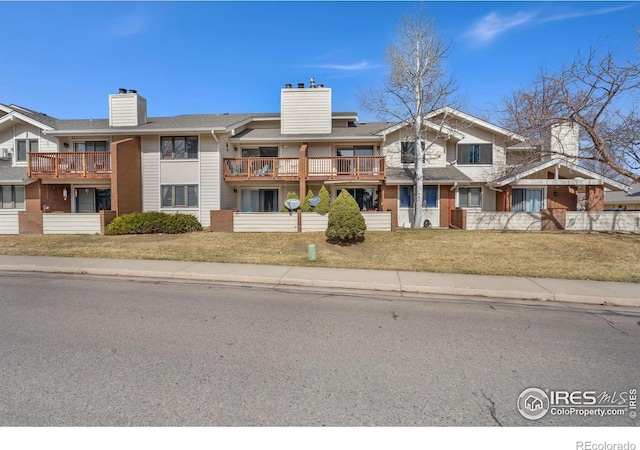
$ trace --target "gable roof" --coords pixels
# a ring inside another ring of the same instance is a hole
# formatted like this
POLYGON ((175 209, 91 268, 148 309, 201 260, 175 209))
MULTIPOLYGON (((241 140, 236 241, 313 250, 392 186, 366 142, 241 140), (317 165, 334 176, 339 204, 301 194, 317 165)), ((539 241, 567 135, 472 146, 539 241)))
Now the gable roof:
MULTIPOLYGON (((525 168, 519 173, 495 181, 489 184, 496 187, 502 187, 554 166, 559 167, 565 167, 570 171, 584 177, 597 180, 601 182, 606 187, 613 190, 625 190, 627 185, 604 176, 561 158, 552 158, 554 159, 525 168)), ((581 177, 575 177, 576 180, 581 177)), ((540 181, 543 182, 542 178, 540 181)))
POLYGON ((625 192, 619 191, 615 191, 605 192, 605 196, 604 200, 605 204, 618 203, 636 203, 640 204, 640 183, 636 183, 631 185, 629 190, 625 192))
POLYGON ((443 114, 454 116, 466 122, 472 123, 477 126, 505 136, 515 141, 525 142, 526 138, 525 137, 489 122, 458 110, 448 106, 444 106, 433 111, 425 116, 428 120, 443 114))

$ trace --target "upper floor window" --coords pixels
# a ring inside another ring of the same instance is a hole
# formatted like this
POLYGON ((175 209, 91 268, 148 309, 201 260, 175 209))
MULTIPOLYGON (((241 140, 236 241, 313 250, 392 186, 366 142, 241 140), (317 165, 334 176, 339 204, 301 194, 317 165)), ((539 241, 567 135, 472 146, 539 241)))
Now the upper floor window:
POLYGON ((198 185, 161 185, 162 207, 179 208, 194 208, 198 207, 198 185))
MULTIPOLYGON (((437 185, 427 185, 423 187, 423 207, 437 207, 438 189, 437 185)), ((412 207, 414 203, 413 202, 413 198, 414 186, 400 186, 400 207, 412 207)))
POLYGON ((25 204, 25 190, 24 186, 12 185, 5 185, 0 187, 0 209, 19 209, 24 208, 25 204))
POLYGON ((198 159, 198 136, 189 136, 187 137, 161 137, 161 159, 198 159))
POLYGON ((337 156, 347 157, 358 156, 373 156, 374 153, 373 146, 352 146, 344 147, 340 146, 342 147, 337 147, 337 156))
POLYGON ((15 157, 17 162, 27 162, 27 153, 33 153, 38 152, 38 139, 20 139, 16 141, 16 153, 15 157))
POLYGON ((469 164, 492 164, 493 148, 493 144, 457 144, 457 163, 462 165, 469 164))
POLYGON ((104 152, 109 151, 109 146, 107 141, 86 141, 82 142, 74 142, 74 152, 104 152))
MULTIPOLYGON (((401 164, 412 164, 415 162, 416 148, 415 142, 401 142, 401 164)), ((425 150, 425 141, 421 141, 422 149, 425 150)))

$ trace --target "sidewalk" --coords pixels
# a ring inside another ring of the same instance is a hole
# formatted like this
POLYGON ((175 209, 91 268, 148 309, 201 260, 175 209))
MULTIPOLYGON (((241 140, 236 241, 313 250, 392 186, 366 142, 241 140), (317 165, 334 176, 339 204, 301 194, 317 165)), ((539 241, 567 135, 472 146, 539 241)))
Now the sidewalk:
POLYGON ((586 304, 602 304, 622 306, 640 306, 640 284, 626 283, 553 279, 392 271, 259 265, 150 260, 134 260, 0 255, 0 271, 17 272, 37 272, 159 278, 219 282, 258 283, 267 285, 357 289, 425 294, 451 295, 511 299, 568 302, 586 304))

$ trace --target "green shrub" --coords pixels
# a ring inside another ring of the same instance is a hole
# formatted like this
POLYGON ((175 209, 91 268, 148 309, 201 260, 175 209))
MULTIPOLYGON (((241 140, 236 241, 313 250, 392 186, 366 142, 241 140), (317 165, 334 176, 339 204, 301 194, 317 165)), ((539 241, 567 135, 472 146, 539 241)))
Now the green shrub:
POLYGON ((202 226, 194 216, 186 214, 177 214, 173 215, 160 212, 143 212, 123 215, 116 218, 105 228, 104 235, 111 235, 136 234, 154 234, 158 233, 175 234, 198 231, 202 231, 202 226))
POLYGON ((365 237, 366 225, 364 218, 357 203, 353 198, 346 190, 342 190, 329 210, 328 225, 326 232, 327 242, 343 245, 364 241, 365 237))
POLYGON ((320 203, 315 207, 314 211, 319 214, 324 215, 328 213, 330 209, 331 205, 331 198, 330 194, 323 184, 319 191, 318 196, 320 199, 320 203))
POLYGON ((301 206, 301 211, 304 212, 310 212, 314 211, 314 208, 310 205, 309 201, 314 197, 314 193, 310 188, 301 206))
MULTIPOLYGON (((295 192, 288 192, 285 201, 289 199, 298 199, 299 201, 299 197, 297 193, 295 192)), ((284 200, 280 209, 280 212, 290 212, 284 204, 284 200)))

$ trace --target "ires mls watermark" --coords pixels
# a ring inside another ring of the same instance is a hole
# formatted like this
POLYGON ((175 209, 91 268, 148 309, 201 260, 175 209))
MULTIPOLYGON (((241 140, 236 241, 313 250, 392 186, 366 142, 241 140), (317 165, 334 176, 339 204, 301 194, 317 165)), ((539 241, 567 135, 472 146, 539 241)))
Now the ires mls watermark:
POLYGON ((518 396, 517 407, 521 415, 530 420, 537 420, 549 414, 557 416, 597 416, 601 417, 618 416, 627 416, 632 419, 637 418, 637 389, 619 392, 597 391, 590 390, 586 391, 577 390, 573 391, 532 388, 527 388, 518 396))

